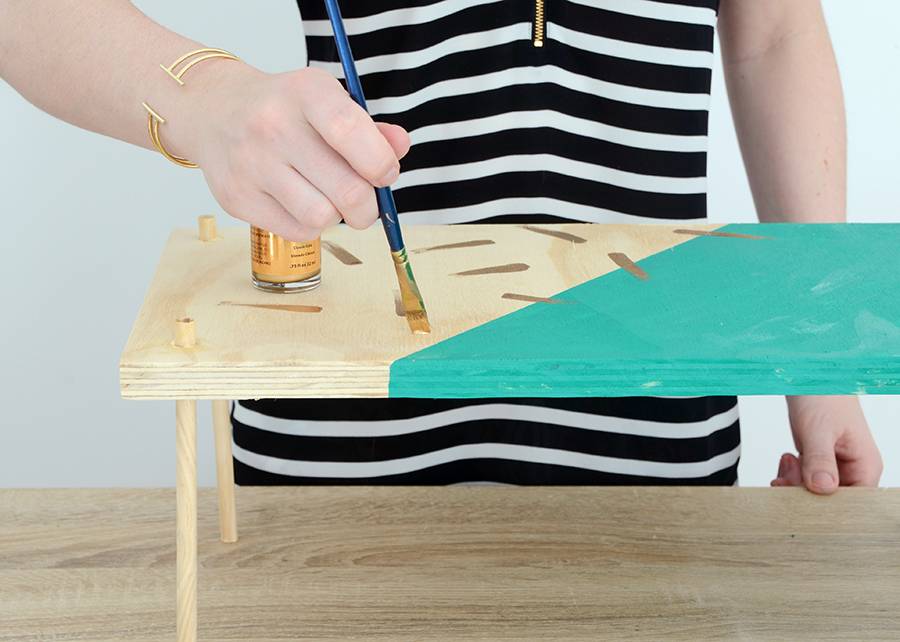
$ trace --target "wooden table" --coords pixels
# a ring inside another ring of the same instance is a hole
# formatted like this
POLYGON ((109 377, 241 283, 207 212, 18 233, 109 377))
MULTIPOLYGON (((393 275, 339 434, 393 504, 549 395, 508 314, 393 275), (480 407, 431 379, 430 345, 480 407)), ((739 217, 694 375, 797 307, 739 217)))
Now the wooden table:
MULTIPOLYGON (((200 491, 200 631, 203 639, 263 642, 300 639, 559 639, 702 640, 709 639, 796 640, 899 639, 900 631, 900 490, 843 489, 828 499, 794 489, 672 488, 507 488, 485 487, 419 488, 282 488, 238 487, 242 534, 239 546, 218 542, 214 489, 200 491)), ((175 561, 171 544, 174 493, 171 489, 0 490, 0 641, 73 640, 112 642, 171 640, 174 633, 171 582, 175 561)))
POLYGON ((326 233, 323 287, 307 294, 290 296, 259 293, 249 286, 249 243, 245 229, 233 228, 219 235, 207 216, 198 233, 181 229, 172 234, 120 361, 122 396, 135 399, 170 399, 176 401, 177 625, 179 642, 197 640, 197 538, 196 403, 212 399, 216 443, 221 541, 237 542, 228 402, 233 399, 272 397, 534 397, 743 394, 900 394, 900 297, 896 296, 900 266, 900 225, 795 225, 663 226, 652 225, 412 226, 405 234, 431 320, 432 334, 412 335, 395 307, 393 267, 381 231, 335 228, 326 233))

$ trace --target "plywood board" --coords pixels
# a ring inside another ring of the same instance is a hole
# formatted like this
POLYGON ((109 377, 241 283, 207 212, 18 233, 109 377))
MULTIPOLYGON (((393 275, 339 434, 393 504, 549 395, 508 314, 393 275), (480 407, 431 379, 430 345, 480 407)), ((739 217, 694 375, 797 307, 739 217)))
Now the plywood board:
POLYGON ((767 225, 699 226, 556 225, 410 226, 405 233, 434 332, 413 336, 395 307, 395 277, 382 232, 334 228, 325 235, 323 287, 306 294, 283 295, 258 292, 249 286, 249 240, 245 229, 227 229, 219 240, 201 243, 194 231, 178 230, 171 237, 119 365, 123 396, 138 398, 627 396, 631 395, 900 393, 900 225, 767 225), (197 345, 188 349, 172 346, 173 321, 185 316, 195 319, 197 345))

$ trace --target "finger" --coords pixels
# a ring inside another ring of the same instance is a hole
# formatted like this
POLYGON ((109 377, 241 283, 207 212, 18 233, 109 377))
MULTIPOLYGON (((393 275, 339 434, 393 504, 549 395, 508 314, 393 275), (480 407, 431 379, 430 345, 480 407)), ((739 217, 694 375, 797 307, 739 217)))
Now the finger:
POLYGON ((769 484, 773 486, 802 486, 803 482, 801 472, 800 463, 796 456, 786 453, 780 459, 778 474, 769 484))
POLYGON ((366 229, 377 220, 378 214, 374 190, 371 184, 358 175, 349 164, 320 138, 317 133, 310 129, 302 144, 289 151, 294 169, 299 173, 331 202, 343 219, 352 227, 358 229, 366 229))
POLYGON ((793 486, 804 486, 801 471, 801 463, 797 456, 789 453, 786 453, 784 457, 785 464, 784 477, 788 485, 793 486))
POLYGON ((330 82, 322 79, 319 91, 302 93, 303 109, 309 123, 333 149, 347 161, 359 175, 375 186, 386 186, 394 182, 399 175, 399 162, 393 148, 365 111, 350 98, 337 81, 332 78, 330 82))
POLYGON ((280 166, 270 172, 266 182, 266 191, 302 226, 317 231, 316 237, 324 229, 340 222, 341 218, 337 210, 330 200, 325 196, 292 167, 286 166, 280 166))
POLYGON ((285 210, 277 200, 267 193, 260 192, 254 200, 245 211, 253 211, 253 218, 242 219, 291 241, 298 242, 306 242, 318 238, 320 231, 300 224, 289 212, 285 210))
POLYGON ((402 159, 408 153, 411 143, 409 134, 402 127, 392 124, 376 122, 376 125, 381 133, 392 147, 398 159, 402 159))
POLYGON ((210 183, 210 188, 225 211, 234 217, 293 241, 305 241, 317 238, 318 232, 302 225, 270 195, 257 189, 242 189, 235 180, 223 184, 210 183))
POLYGON ((776 477, 779 478, 783 478, 786 467, 786 459, 789 455, 788 453, 784 453, 779 460, 778 470, 776 477))
POLYGON ((839 484, 839 476, 835 452, 835 440, 832 434, 824 430, 805 430, 798 446, 803 483, 809 491, 821 494, 829 494, 835 491, 839 484))

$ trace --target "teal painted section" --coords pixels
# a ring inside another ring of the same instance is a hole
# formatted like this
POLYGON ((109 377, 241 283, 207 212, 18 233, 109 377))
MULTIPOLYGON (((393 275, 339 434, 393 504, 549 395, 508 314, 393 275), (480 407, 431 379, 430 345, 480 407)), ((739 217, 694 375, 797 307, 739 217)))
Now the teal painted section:
POLYGON ((394 397, 526 397, 765 394, 900 394, 900 225, 822 225, 770 224, 766 225, 731 225, 721 231, 771 236, 766 241, 701 236, 638 262, 651 278, 641 282, 621 269, 557 294, 569 305, 533 304, 396 361, 391 367, 390 395, 394 397))

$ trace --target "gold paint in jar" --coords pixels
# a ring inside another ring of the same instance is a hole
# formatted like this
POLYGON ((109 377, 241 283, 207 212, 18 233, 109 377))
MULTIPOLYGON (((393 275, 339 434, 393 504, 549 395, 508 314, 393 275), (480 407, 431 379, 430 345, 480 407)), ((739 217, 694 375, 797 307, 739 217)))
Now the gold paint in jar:
POLYGON ((269 292, 300 292, 310 290, 318 286, 321 281, 321 247, 319 239, 308 242, 294 242, 252 225, 250 230, 251 252, 251 272, 253 285, 259 289, 269 292))

